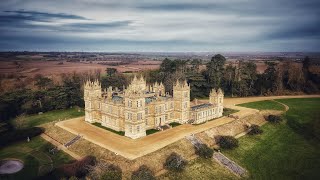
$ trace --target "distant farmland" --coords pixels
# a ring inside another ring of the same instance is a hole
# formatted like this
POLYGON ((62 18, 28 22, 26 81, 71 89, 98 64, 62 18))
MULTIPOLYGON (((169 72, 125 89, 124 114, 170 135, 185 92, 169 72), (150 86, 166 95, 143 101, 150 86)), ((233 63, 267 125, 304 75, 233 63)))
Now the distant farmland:
MULTIPOLYGON (((26 76, 32 76, 36 74, 49 75, 53 75, 65 73, 82 72, 93 71, 98 69, 102 72, 106 70, 106 68, 116 68, 120 72, 125 72, 130 71, 135 72, 150 69, 157 69, 160 67, 161 61, 157 61, 147 60, 143 61, 135 61, 129 62, 125 64, 113 65, 109 65, 99 64, 96 62, 92 63, 74 62, 69 62, 63 61, 63 63, 56 61, 20 61, 18 65, 13 62, 4 61, 0 61, 0 74, 20 74, 26 76)), ((104 61, 107 62, 109 61, 104 61)))

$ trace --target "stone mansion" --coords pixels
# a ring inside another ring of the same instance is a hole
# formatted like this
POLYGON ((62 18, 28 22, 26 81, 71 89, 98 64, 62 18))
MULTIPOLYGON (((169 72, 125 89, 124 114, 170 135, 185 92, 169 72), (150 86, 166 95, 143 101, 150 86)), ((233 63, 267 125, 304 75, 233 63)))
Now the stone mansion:
POLYGON ((190 85, 185 81, 183 82, 177 81, 173 88, 173 94, 172 96, 167 93, 163 84, 161 83, 155 83, 152 85, 148 85, 142 76, 138 78, 135 76, 129 85, 121 91, 119 89, 110 87, 104 90, 101 89, 101 85, 99 81, 87 81, 84 86, 85 116, 85 121, 92 123, 101 123, 102 126, 118 131, 124 131, 126 136, 134 139, 146 136, 146 130, 153 129, 166 125, 173 122, 198 124, 222 116, 223 108, 223 101, 224 95, 221 89, 217 91, 213 89, 210 93, 209 101, 208 103, 190 106, 190 85))

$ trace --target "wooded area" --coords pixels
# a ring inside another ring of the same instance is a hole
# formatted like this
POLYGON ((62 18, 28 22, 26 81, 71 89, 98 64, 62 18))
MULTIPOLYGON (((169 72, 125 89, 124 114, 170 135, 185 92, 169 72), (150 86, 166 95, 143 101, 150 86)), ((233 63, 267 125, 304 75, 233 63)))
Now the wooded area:
MULTIPOLYGON (((226 58, 218 53, 208 62, 204 63, 201 59, 185 60, 177 60, 164 59, 159 69, 140 72, 146 79, 148 83, 159 82, 163 82, 168 92, 172 94, 172 87, 177 79, 183 80, 186 79, 191 86, 191 99, 208 97, 209 92, 213 88, 223 88, 225 96, 234 97, 238 97, 268 95, 278 95, 302 93, 318 93, 320 88, 320 78, 318 74, 314 74, 309 71, 311 60, 306 56, 301 67, 296 66, 292 63, 288 62, 280 64, 266 61, 267 67, 263 74, 257 73, 257 67, 255 63, 251 61, 240 61, 236 64, 230 64, 226 65, 226 58), (200 65, 206 65, 205 69, 200 69, 200 65)), ((34 79, 34 84, 36 88, 32 90, 23 87, 1 95, 0 98, 0 120, 7 120, 23 113, 30 114, 58 109, 65 109, 74 106, 83 107, 83 89, 82 84, 89 79, 100 79, 103 88, 110 86, 117 87, 121 89, 127 85, 133 74, 118 73, 114 68, 107 68, 105 73, 98 71, 86 73, 61 74, 61 83, 54 83, 50 78, 40 75, 36 75, 34 79)))
POLYGON ((319 75, 311 73, 309 70, 311 58, 306 57, 303 62, 303 66, 301 67, 296 66, 292 63, 288 62, 281 64, 266 61, 267 69, 261 74, 257 73, 257 67, 255 63, 251 61, 240 61, 235 65, 230 64, 226 65, 226 58, 217 53, 206 65, 206 69, 200 70, 199 66, 204 63, 198 59, 191 60, 189 61, 165 59, 162 63, 160 69, 157 71, 147 71, 143 73, 148 82, 163 81, 167 91, 172 92, 172 86, 176 81, 178 79, 186 79, 191 85, 191 99, 208 97, 209 92, 213 88, 221 88, 225 91, 225 96, 234 97, 258 96, 263 95, 287 95, 299 93, 315 93, 319 92, 320 86, 320 79, 319 75))

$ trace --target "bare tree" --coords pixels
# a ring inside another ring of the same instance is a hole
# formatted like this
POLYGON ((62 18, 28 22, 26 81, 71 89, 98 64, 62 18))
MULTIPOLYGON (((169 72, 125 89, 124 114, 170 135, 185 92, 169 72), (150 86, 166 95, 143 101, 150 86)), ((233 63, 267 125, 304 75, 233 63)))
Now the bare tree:
POLYGON ((21 129, 25 128, 27 124, 26 123, 26 118, 25 114, 20 114, 22 115, 17 116, 14 122, 15 126, 17 129, 21 129))

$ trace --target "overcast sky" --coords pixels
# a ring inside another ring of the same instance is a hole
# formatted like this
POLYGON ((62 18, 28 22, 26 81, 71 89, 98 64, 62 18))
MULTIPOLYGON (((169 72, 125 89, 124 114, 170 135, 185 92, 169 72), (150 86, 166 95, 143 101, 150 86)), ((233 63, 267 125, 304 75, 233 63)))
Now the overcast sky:
POLYGON ((320 0, 184 0, 157 0, 38 0, 1 0, 0 11, 0 51, 13 50, 64 51, 141 51, 145 52, 150 51, 164 52, 201 51, 247 52, 260 51, 320 51, 320 0))

